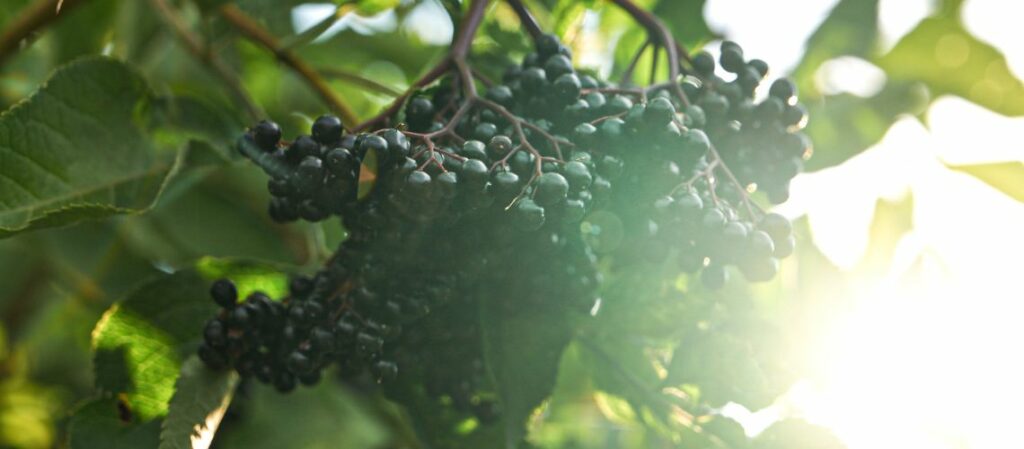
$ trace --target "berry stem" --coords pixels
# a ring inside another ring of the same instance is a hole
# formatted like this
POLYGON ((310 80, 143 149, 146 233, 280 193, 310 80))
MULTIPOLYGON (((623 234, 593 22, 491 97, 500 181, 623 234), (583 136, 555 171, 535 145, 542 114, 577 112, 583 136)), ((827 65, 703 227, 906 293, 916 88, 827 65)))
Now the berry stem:
POLYGON ((543 33, 541 27, 525 5, 523 4, 521 0, 505 0, 512 8, 519 18, 522 25, 530 35, 533 40, 537 40, 543 33))
POLYGON ((633 74, 642 56, 646 50, 653 43, 649 37, 637 50, 621 76, 620 83, 621 85, 626 86, 632 84, 632 80, 633 74))
POLYGON ((678 99, 684 106, 689 104, 689 100, 678 83, 680 75, 680 53, 685 60, 690 61, 690 57, 679 43, 673 37, 670 30, 654 15, 638 6, 630 0, 610 0, 624 10, 648 31, 650 37, 656 45, 660 44, 664 49, 668 58, 670 88, 678 99))
POLYGON ((339 114, 346 127, 353 127, 358 121, 358 117, 351 108, 332 89, 316 70, 290 50, 281 47, 277 39, 258 23, 235 5, 227 4, 220 8, 221 15, 243 35, 247 38, 259 44, 267 50, 274 54, 277 58, 290 67, 324 100, 333 111, 339 114))

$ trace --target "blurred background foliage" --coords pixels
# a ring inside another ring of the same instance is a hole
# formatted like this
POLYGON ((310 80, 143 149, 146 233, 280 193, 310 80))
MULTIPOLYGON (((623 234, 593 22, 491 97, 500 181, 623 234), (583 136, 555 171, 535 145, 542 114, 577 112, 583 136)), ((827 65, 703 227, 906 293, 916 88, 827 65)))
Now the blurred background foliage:
MULTIPOLYGON (((285 61, 285 52, 308 64, 360 119, 372 116, 442 57, 464 5, 458 0, 370 0, 309 3, 295 0, 187 1, 65 0, 57 20, 0 54, 0 110, 9 108, 38 90, 57 68, 66 66, 31 107, 0 117, 0 145, 23 150, 49 142, 21 134, 17 127, 61 109, 61 89, 91 92, 123 110, 98 123, 72 116, 59 125, 75 135, 55 144, 68 156, 106 159, 105 154, 81 155, 94 147, 144 148, 143 158, 121 161, 148 174, 118 183, 108 192, 71 192, 78 203, 58 199, 46 217, 24 217, 25 202, 8 186, 0 198, 0 320, 0 447, 152 447, 158 424, 123 424, 115 398, 96 394, 104 337, 102 325, 148 331, 129 320, 131 299, 155 287, 148 281, 178 276, 204 277, 213 257, 251 259, 303 271, 319 265, 345 234, 336 223, 278 225, 265 215, 266 193, 257 169, 242 163, 230 152, 231 141, 258 116, 274 117, 292 137, 330 107, 285 61), (252 38, 222 11, 249 18, 275 39, 275 50, 252 38), (136 80, 133 90, 103 80, 136 80), (113 303, 127 298, 123 308, 104 314, 113 303), (115 120, 136 125, 124 132, 115 120), (128 66, 107 67, 111 58, 128 66)), ((999 214, 1018 224, 1024 191, 1020 122, 992 127, 1016 129, 1016 141, 1006 144, 984 125, 1024 114, 1024 88, 1005 52, 964 25, 962 0, 937 0, 912 17, 899 36, 885 35, 881 0, 838 0, 807 8, 803 2, 782 2, 757 15, 744 2, 721 0, 649 0, 638 2, 662 18, 689 49, 715 49, 722 38, 742 38, 724 24, 746 13, 767 24, 743 34, 757 36, 747 53, 774 62, 755 50, 768 47, 790 59, 775 66, 771 76, 792 75, 811 111, 807 130, 816 145, 802 189, 795 183, 794 199, 779 210, 800 220, 801 252, 784 266, 779 280, 765 286, 734 285, 713 295, 682 278, 671 289, 630 278, 613 283, 606 297, 630 296, 632 302, 606 302, 622 309, 596 316, 561 358, 555 392, 530 419, 528 440, 539 448, 840 448, 833 434, 808 425, 801 417, 831 425, 852 449, 867 447, 842 419, 801 406, 797 380, 815 379, 818 348, 834 318, 855 308, 849 296, 828 297, 827 292, 857 290, 868 279, 890 279, 911 230, 939 215, 922 215, 921 208, 938 200, 919 197, 910 165, 920 160, 921 141, 891 158, 889 148, 914 139, 885 143, 890 134, 923 136, 933 121, 933 102, 970 103, 984 114, 951 138, 964 152, 942 152, 941 169, 978 178, 1011 199, 978 213, 999 214), (806 32, 790 30, 789 9, 811 9, 806 32)), ((285 397, 256 387, 240 393, 213 447, 418 447, 407 413, 377 399, 326 383, 285 397)), ((615 78, 645 39, 644 31, 604 0, 526 2, 544 27, 560 34, 574 48, 578 65, 615 78)), ((495 74, 530 47, 510 7, 500 2, 491 11, 474 46, 473 61, 495 74)), ((14 31, 34 8, 55 8, 55 1, 0 0, 0 35, 14 31)), ((465 447, 491 447, 470 421, 451 431, 470 436, 465 447)), ((921 274, 928 258, 911 257, 899 279, 921 274)), ((17 161, 0 156, 0 174, 16 180, 17 161)), ((173 282, 167 288, 192 288, 202 298, 199 280, 173 282)), ((959 443, 929 447, 988 447, 957 435, 959 443)), ((647 79, 650 63, 642 59, 634 79, 647 79)), ((181 364, 169 343, 168 370, 181 364)), ((984 201, 945 196, 949 204, 984 201)), ((113 177, 101 169, 97 179, 113 177)))

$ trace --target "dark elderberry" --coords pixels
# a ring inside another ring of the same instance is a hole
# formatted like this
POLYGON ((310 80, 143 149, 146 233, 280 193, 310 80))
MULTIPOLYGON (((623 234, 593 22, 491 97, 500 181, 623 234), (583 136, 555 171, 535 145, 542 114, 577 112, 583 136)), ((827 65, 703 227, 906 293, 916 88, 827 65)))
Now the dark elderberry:
POLYGON ((216 303, 222 307, 227 308, 232 308, 237 304, 238 296, 237 288, 234 283, 227 279, 221 279, 216 281, 211 285, 210 294, 216 303))
POLYGON ((282 133, 280 128, 277 123, 266 120, 261 121, 252 129, 254 142, 264 151, 271 152, 277 148, 278 143, 281 139, 282 133))
POLYGON ((312 127, 312 135, 315 140, 321 144, 331 146, 339 143, 344 129, 341 121, 338 117, 330 115, 323 115, 316 119, 312 127))
POLYGON ((565 200, 569 189, 569 183, 563 175, 553 172, 543 174, 537 178, 533 198, 537 204, 544 207, 553 205, 565 200))

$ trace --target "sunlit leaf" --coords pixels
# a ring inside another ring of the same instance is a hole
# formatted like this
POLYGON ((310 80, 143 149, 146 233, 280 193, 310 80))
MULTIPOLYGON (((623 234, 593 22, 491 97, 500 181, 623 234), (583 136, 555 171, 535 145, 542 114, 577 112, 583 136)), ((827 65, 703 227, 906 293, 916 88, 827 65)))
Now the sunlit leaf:
POLYGON ((957 95, 1002 114, 1011 115, 1024 115, 1024 84, 1014 76, 1001 52, 990 45, 979 40, 965 30, 960 22, 951 17, 933 17, 924 20, 889 52, 878 60, 879 66, 885 70, 890 79, 923 81, 936 95, 947 94, 957 95))
POLYGON ((973 165, 955 165, 949 166, 950 168, 973 176, 1011 197, 1019 201, 1024 201, 1024 163, 1020 162, 1005 162, 999 163, 973 165))
POLYGON ((806 132, 811 137, 814 147, 813 157, 806 162, 806 170, 813 171, 837 165, 878 143, 898 118, 906 114, 919 114, 929 102, 928 91, 920 83, 904 82, 889 82, 882 91, 870 98, 863 98, 850 94, 833 95, 808 102, 810 119, 806 132))
POLYGON ((214 372, 205 367, 196 355, 183 363, 181 374, 175 386, 175 391, 170 403, 167 417, 163 420, 159 449, 205 449, 209 447, 231 400, 234 389, 238 381, 238 375, 232 371, 214 372))
POLYGON ((240 294, 244 295, 257 288, 278 295, 286 282, 285 276, 272 268, 254 263, 204 259, 193 268, 168 275, 144 285, 107 311, 93 332, 94 364, 97 387, 102 391, 122 395, 129 410, 143 421, 166 415, 182 362, 195 351, 201 340, 201 331, 205 321, 214 315, 218 307, 208 298, 207 288, 212 280, 223 277, 232 278, 239 286, 240 294))
POLYGON ((845 445, 840 442, 836 436, 826 429, 797 419, 787 419, 774 424, 757 437, 754 441, 754 447, 761 449, 846 449, 845 445))
POLYGON ((838 3, 808 40, 803 57, 794 74, 802 95, 816 96, 814 78, 815 73, 822 64, 830 59, 846 55, 866 58, 871 56, 875 48, 878 31, 878 0, 843 0, 838 3))

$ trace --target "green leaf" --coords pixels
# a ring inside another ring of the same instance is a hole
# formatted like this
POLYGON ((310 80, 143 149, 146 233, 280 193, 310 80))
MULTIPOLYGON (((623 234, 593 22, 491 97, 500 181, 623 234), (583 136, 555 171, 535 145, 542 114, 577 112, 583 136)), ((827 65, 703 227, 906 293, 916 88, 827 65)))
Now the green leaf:
POLYGON ((246 295, 257 289, 264 291, 273 297, 279 296, 286 287, 286 276, 275 269, 261 264, 207 258, 197 263, 195 267, 162 277, 144 285, 105 313, 93 331, 94 365, 97 386, 101 391, 122 395, 129 410, 144 421, 165 415, 183 360, 195 351, 201 340, 201 332, 205 322, 216 313, 217 307, 208 297, 207 289, 212 280, 223 277, 230 278, 238 284, 240 295, 246 295))
POLYGON ((197 357, 193 356, 185 362, 175 388, 175 393, 171 400, 167 417, 163 420, 159 449, 205 449, 209 446, 231 401, 234 389, 238 382, 238 375, 232 371, 215 372, 207 369, 197 357))
MULTIPOLYGON (((286 263, 299 263, 307 253, 305 235, 294 230, 295 226, 280 226, 272 222, 266 215, 265 176, 250 166, 236 166, 216 172, 202 180, 178 188, 178 184, 187 181, 179 176, 163 196, 158 207, 151 213, 125 223, 121 229, 133 247, 149 258, 178 266, 182 266, 204 256, 247 258, 286 263), (253 177, 242 177, 249 174, 253 177)), ((338 226, 337 221, 328 221, 325 226, 338 226)))
MULTIPOLYGON (((359 13, 363 15, 374 15, 390 9, 396 8, 401 2, 398 0, 357 0, 356 2, 359 13)), ((345 2, 349 4, 352 0, 345 2)))
POLYGON ((25 230, 66 225, 85 219, 98 219, 117 214, 134 213, 148 209, 160 192, 163 182, 176 166, 170 161, 162 161, 155 156, 153 148, 136 125, 136 119, 149 94, 142 77, 122 63, 104 58, 79 60, 58 70, 44 87, 26 101, 0 115, 0 239, 25 230))
POLYGON ((116 399, 97 399, 87 403, 75 412, 68 424, 69 445, 70 449, 91 449, 95 448, 116 449, 139 449, 156 448, 159 442, 160 421, 156 420, 141 424, 137 422, 130 416, 125 414, 121 404, 116 399))
POLYGON ((1024 202, 1024 162, 1016 161, 998 163, 974 165, 947 165, 951 169, 968 174, 984 182, 992 187, 1017 200, 1024 202))
POLYGON ((871 56, 875 48, 878 32, 878 0, 842 0, 832 10, 829 15, 808 39, 803 57, 794 73, 794 77, 800 88, 801 94, 807 97, 817 96, 815 89, 814 76, 820 66, 829 59, 845 55, 863 57, 871 56))
POLYGON ((960 22, 953 17, 932 17, 922 21, 917 27, 903 38, 890 52, 879 59, 878 64, 892 80, 915 80, 925 82, 937 95, 948 94, 957 95, 999 113, 1007 115, 1024 115, 1024 85, 1012 73, 1005 58, 999 50, 979 40, 965 30, 960 22))
MULTIPOLYGON (((554 388, 560 358, 571 337, 564 312, 554 306, 542 307, 539 302, 537 307, 519 307, 519 299, 528 296, 517 289, 510 289, 496 295, 492 290, 482 296, 480 324, 483 335, 485 361, 496 386, 501 403, 506 435, 506 445, 510 448, 516 448, 525 433, 525 422, 537 406, 550 395, 554 388)), ((557 298, 548 298, 547 304, 557 304, 557 298)))
POLYGON ((113 0, 102 0, 100 1, 87 2, 80 7, 74 8, 59 20, 52 29, 55 37, 54 65, 63 64, 83 55, 96 55, 100 53, 111 39, 111 26, 116 18, 120 2, 113 0))
POLYGON ((921 83, 911 82, 894 82, 890 81, 881 92, 870 98, 865 99, 851 94, 842 94, 831 96, 808 102, 810 120, 806 132, 811 138, 814 144, 814 156, 807 161, 806 167, 809 172, 837 165, 858 154, 879 142, 896 120, 907 114, 916 114, 924 110, 929 101, 928 92, 921 83))
POLYGON ((772 425, 755 439, 753 447, 760 449, 846 449, 845 445, 840 442, 836 436, 826 429, 798 419, 787 419, 772 425))
POLYGON ((224 426, 217 434, 217 447, 227 449, 329 448, 346 449, 359 449, 383 447, 411 447, 403 445, 385 445, 393 435, 368 413, 359 397, 350 393, 336 383, 325 380, 313 387, 303 387, 284 396, 272 388, 261 384, 253 384, 246 395, 235 398, 235 402, 240 403, 246 412, 229 426, 224 426))
POLYGON ((686 48, 693 48, 718 36, 708 27, 703 14, 706 0, 691 0, 687 1, 669 0, 662 0, 657 3, 652 12, 668 26, 678 41, 686 48))

